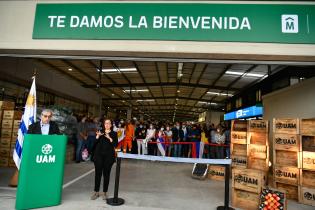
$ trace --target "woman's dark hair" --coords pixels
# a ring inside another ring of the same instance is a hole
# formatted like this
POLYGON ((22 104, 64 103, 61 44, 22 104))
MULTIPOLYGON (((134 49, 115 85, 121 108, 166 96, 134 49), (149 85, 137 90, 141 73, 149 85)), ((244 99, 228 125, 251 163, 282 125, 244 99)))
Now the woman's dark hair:
POLYGON ((113 131, 113 121, 111 119, 107 118, 103 118, 101 122, 102 122, 102 128, 105 133, 105 121, 109 120, 111 122, 111 126, 110 130, 113 131))

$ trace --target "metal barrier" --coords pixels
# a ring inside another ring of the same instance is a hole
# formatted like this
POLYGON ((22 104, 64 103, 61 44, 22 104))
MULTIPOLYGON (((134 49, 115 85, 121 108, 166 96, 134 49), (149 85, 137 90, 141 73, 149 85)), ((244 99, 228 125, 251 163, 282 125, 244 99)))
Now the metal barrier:
POLYGON ((232 162, 231 159, 205 159, 183 158, 178 158, 161 156, 139 155, 124 153, 121 152, 117 153, 117 160, 116 171, 115 182, 114 197, 112 198, 107 199, 107 204, 111 205, 116 206, 124 204, 124 199, 118 197, 119 185, 120 172, 121 164, 121 158, 130 159, 145 160, 165 162, 189 163, 193 163, 210 164, 224 165, 225 167, 225 187, 224 206, 219 206, 218 205, 217 210, 234 210, 233 208, 229 207, 229 192, 230 186, 229 188, 230 182, 229 180, 230 176, 230 166, 232 162))

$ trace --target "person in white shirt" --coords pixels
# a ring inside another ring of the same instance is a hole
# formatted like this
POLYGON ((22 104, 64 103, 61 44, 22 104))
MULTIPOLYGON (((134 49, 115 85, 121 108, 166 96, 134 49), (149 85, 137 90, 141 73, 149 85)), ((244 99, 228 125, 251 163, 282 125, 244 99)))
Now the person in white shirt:
POLYGON ((156 134, 156 130, 153 125, 154 124, 150 124, 148 129, 147 130, 146 135, 145 142, 144 142, 146 147, 148 148, 148 154, 151 155, 156 155, 156 149, 157 151, 156 146, 157 148, 156 144, 149 144, 148 146, 148 142, 156 142, 155 136, 156 134))

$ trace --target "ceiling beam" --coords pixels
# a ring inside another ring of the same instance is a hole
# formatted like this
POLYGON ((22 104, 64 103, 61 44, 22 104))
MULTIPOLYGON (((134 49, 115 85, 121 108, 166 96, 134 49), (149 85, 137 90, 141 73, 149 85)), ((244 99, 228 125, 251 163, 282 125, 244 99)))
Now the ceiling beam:
MULTIPOLYGON (((158 64, 157 62, 153 62, 155 63, 155 67, 157 67, 155 69, 158 76, 159 82, 160 85, 161 83, 161 78, 159 69, 158 64)), ((160 87, 162 94, 163 98, 165 96, 163 86, 160 86, 160 87)), ((166 103, 165 99, 164 102, 165 103, 166 103)))
MULTIPOLYGON (((117 84, 101 84, 100 88, 105 88, 130 87, 131 84, 131 87, 144 87, 148 86, 152 87, 171 86, 177 87, 177 86, 197 88, 216 89, 224 91, 229 90, 233 91, 237 91, 241 89, 235 88, 228 88, 224 86, 219 86, 202 84, 198 84, 186 83, 180 82, 179 84, 176 82, 160 82, 156 83, 135 83, 127 84, 125 83, 121 84, 115 83, 117 84)), ((83 87, 88 88, 95 88, 95 85, 83 85, 83 87)))
MULTIPOLYGON (((123 100, 127 101, 128 100, 140 100, 157 99, 173 99, 177 97, 175 96, 167 96, 163 97, 153 97, 155 98, 149 97, 141 97, 125 98, 121 99, 119 98, 103 98, 103 100, 108 101, 112 101, 123 100)), ((219 101, 214 101, 202 99, 196 98, 180 97, 179 95, 178 99, 183 100, 188 100, 197 101, 206 102, 210 103, 211 102, 219 104, 223 102, 219 101)))
MULTIPOLYGON (((215 86, 217 82, 221 79, 226 72, 227 71, 231 68, 232 65, 230 64, 228 64, 223 70, 220 74, 213 82, 211 85, 211 86, 215 86)), ((202 98, 206 95, 209 90, 208 88, 201 96, 200 98, 202 98)), ((193 105, 195 106, 197 102, 193 105)))

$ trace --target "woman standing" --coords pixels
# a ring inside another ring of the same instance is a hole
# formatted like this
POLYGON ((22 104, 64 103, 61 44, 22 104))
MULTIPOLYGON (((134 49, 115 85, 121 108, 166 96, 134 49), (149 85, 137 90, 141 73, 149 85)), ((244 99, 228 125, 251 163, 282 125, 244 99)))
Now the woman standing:
POLYGON ((148 144, 148 142, 156 142, 156 137, 155 139, 156 131, 152 123, 151 123, 148 129, 147 129, 145 141, 146 141, 146 145, 148 146, 148 154, 151 155, 155 155, 156 157, 157 153, 157 145, 153 143, 154 144, 148 144))
POLYGON ((107 199, 107 194, 110 176, 111 168, 115 160, 115 148, 118 143, 117 137, 117 133, 112 130, 112 123, 110 119, 105 119, 102 123, 102 130, 96 132, 96 140, 93 159, 95 167, 95 181, 94 192, 92 196, 91 195, 91 200, 95 200, 102 194, 103 200, 107 199), (101 178, 103 174, 103 194, 99 193, 101 178))

